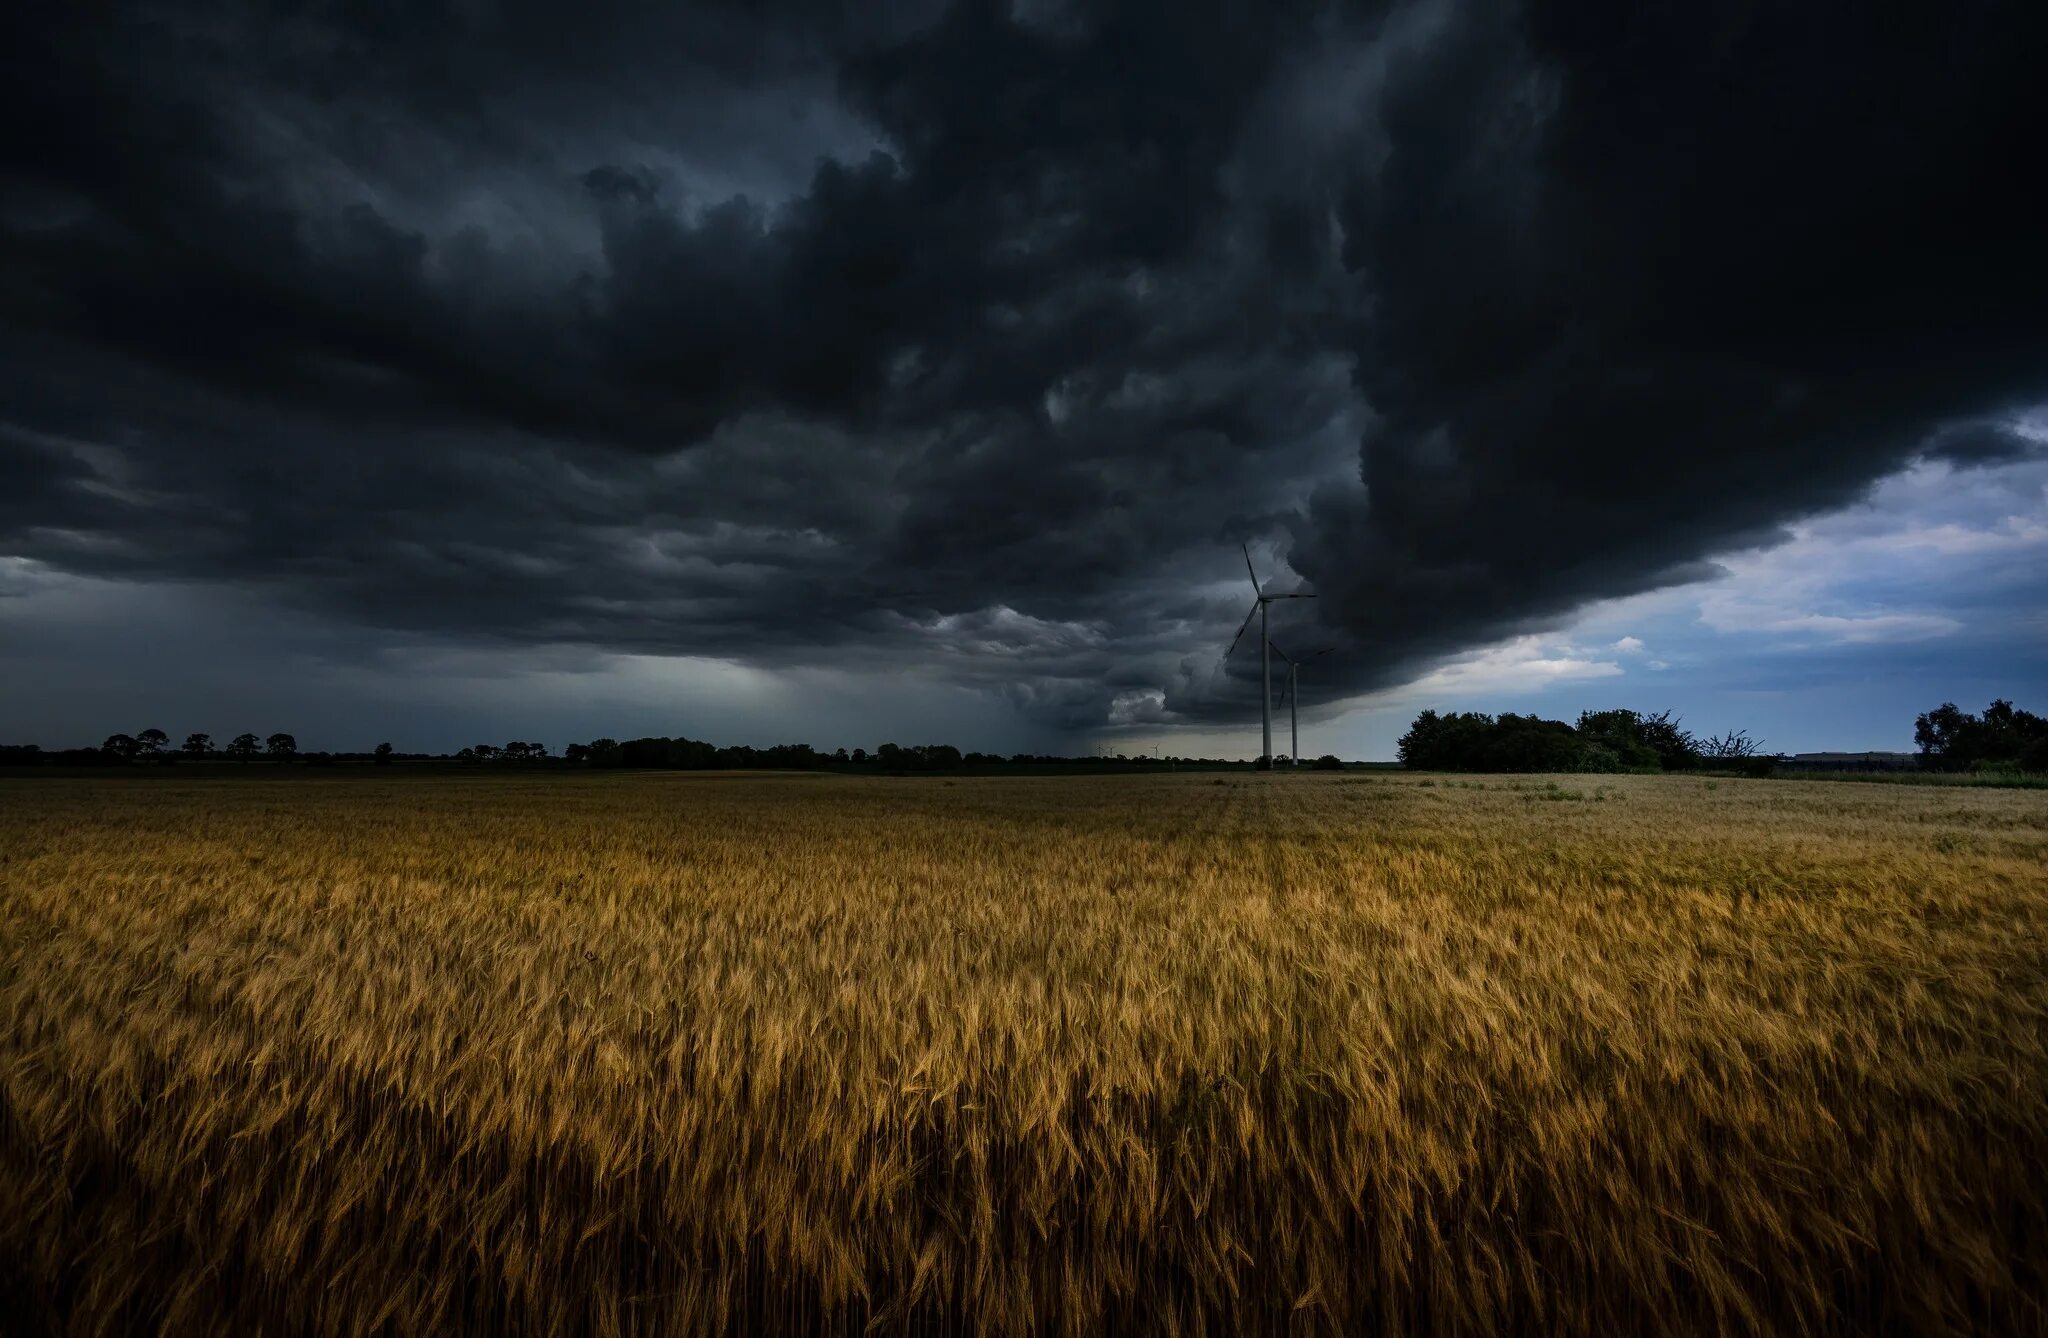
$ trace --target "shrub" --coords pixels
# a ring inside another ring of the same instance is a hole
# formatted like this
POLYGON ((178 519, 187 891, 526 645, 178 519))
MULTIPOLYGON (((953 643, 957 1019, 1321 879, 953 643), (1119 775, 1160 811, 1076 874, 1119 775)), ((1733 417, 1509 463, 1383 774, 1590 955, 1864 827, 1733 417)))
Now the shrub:
POLYGON ((1582 773, 1619 773, 1629 769, 1615 750, 1603 743, 1582 741, 1571 770, 1582 773))

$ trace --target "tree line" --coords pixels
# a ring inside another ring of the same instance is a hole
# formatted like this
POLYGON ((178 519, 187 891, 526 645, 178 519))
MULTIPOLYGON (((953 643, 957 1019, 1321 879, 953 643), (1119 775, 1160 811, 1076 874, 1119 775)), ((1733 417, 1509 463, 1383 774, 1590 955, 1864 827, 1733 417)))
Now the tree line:
POLYGON ((749 746, 720 746, 700 740, 659 736, 619 741, 603 737, 586 744, 572 744, 563 752, 566 760, 605 769, 825 769, 830 767, 871 765, 894 771, 952 770, 964 765, 1004 761, 1000 757, 979 752, 965 753, 952 745, 936 744, 906 747, 884 742, 872 754, 863 748, 822 751, 802 742, 757 749, 749 746))
MULTIPOLYGON (((1151 764, 1224 768, 1238 764, 1211 758, 968 752, 946 744, 824 750, 800 742, 769 747, 723 746, 684 737, 603 738, 567 745, 558 757, 542 742, 479 743, 450 754, 400 753, 387 741, 368 752, 301 752, 294 734, 242 732, 219 746, 207 732, 192 732, 175 749, 164 729, 112 734, 98 747, 46 751, 35 745, 0 745, 0 765, 169 765, 180 761, 301 762, 316 766, 350 762, 440 761, 470 766, 554 766, 602 769, 781 770, 867 769, 893 773, 949 771, 967 767, 1054 765, 1081 767, 1151 764)), ((1710 737, 1693 734, 1670 710, 1652 713, 1616 709, 1581 713, 1575 725, 1531 715, 1422 711, 1398 742, 1399 762, 1410 769, 1476 772, 1660 772, 1721 768, 1768 775, 1781 756, 1767 754, 1745 730, 1710 737)), ((1976 715, 1947 702, 1917 717, 1914 735, 1922 768, 1944 771, 2005 769, 2048 773, 2048 720, 2000 698, 1976 715)), ((1339 769, 1345 764, 1327 754, 1310 764, 1316 769, 1339 769)))
MULTIPOLYGON (((1476 772, 1666 772, 1711 769, 1768 775, 1784 757, 1763 752, 1760 742, 1741 729, 1717 736, 1696 736, 1669 710, 1653 714, 1617 709, 1582 713, 1575 725, 1532 715, 1423 711, 1397 745, 1400 762, 1411 769, 1476 772)), ((2001 698, 1977 716, 1948 703, 1917 717, 1915 735, 1923 769, 1947 771, 2002 769, 2048 772, 2048 721, 2001 698)))
POLYGON ((0 765, 34 765, 93 766, 116 765, 169 765, 184 761, 218 761, 287 763, 301 761, 316 765, 357 760, 387 763, 401 756, 388 741, 368 753, 301 752, 295 735, 279 731, 262 738, 252 731, 236 735, 222 745, 206 732, 190 732, 181 744, 173 748, 170 736, 160 728, 147 728, 134 734, 118 733, 110 735, 96 748, 77 748, 46 751, 36 744, 0 745, 0 765))
POLYGON ((1776 760, 1762 753, 1760 743, 1740 729, 1718 736, 1698 736, 1687 730, 1670 710, 1652 714, 1626 709, 1582 712, 1576 725, 1531 715, 1423 711, 1397 744, 1401 764, 1412 769, 1477 772, 1570 772, 1603 773, 1681 771, 1713 766, 1766 775, 1776 760))
POLYGON ((1980 715, 1963 712, 1951 701, 1916 717, 1915 739, 1924 768, 1946 771, 1997 769, 2048 772, 2048 718, 2017 708, 2008 700, 1996 699, 1980 715))
MULTIPOLYGON (((323 767, 345 762, 438 762, 470 767, 583 767, 595 769, 782 770, 870 770, 894 774, 949 771, 975 767, 1050 765, 1085 767, 1138 765, 1220 767, 1239 765, 1222 759, 1120 754, 1065 755, 964 751, 950 744, 901 745, 886 741, 873 750, 842 747, 829 752, 801 742, 761 748, 742 745, 722 746, 685 737, 652 736, 621 741, 607 737, 568 745, 557 755, 539 741, 513 740, 503 744, 478 743, 449 754, 398 753, 388 741, 369 752, 302 752, 293 734, 279 732, 264 738, 247 732, 218 747, 208 733, 192 733, 175 749, 164 730, 151 728, 133 734, 111 734, 100 747, 46 751, 35 745, 0 745, 0 765, 124 766, 171 765, 184 761, 298 763, 323 767)), ((1315 768, 1336 769, 1344 765, 1333 755, 1314 762, 1315 768)))
MULTIPOLYGON (((1132 765, 1222 767, 1240 765, 1219 759, 1119 754, 1066 755, 964 751, 950 744, 900 745, 886 741, 873 750, 843 747, 828 752, 800 743, 760 748, 717 745, 687 738, 649 737, 622 741, 602 737, 585 744, 569 744, 562 754, 565 761, 605 769, 733 769, 820 770, 870 769, 891 773, 938 772, 977 767, 1051 765, 1078 767, 1132 765)), ((478 749, 464 749, 457 759, 481 763, 494 760, 478 749)), ((1316 759, 1315 768, 1336 770, 1344 765, 1333 755, 1316 759)))

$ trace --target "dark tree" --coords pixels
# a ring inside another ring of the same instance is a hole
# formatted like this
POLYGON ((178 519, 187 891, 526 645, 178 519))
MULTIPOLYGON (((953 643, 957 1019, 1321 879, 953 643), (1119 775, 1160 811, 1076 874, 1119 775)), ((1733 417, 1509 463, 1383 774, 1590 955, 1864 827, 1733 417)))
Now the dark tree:
POLYGON ((1946 703, 1916 718, 1915 738, 1924 767, 1943 770, 1966 770, 1979 765, 2015 765, 2031 770, 2048 766, 2048 719, 2014 707, 2010 700, 1995 699, 1980 716, 1961 711, 1954 703, 1946 703))
POLYGON ((271 734, 265 742, 266 751, 276 762, 289 763, 296 755, 298 750, 295 738, 291 734, 280 732, 271 734))
POLYGON ((373 760, 376 765, 390 765, 395 749, 389 741, 379 743, 373 751, 373 760))
POLYGON ((664 736, 654 736, 624 741, 620 745, 620 765, 629 768, 658 768, 676 765, 671 759, 674 751, 674 741, 664 736))
POLYGON ((694 769, 705 769, 738 764, 738 758, 751 753, 751 749, 737 750, 735 756, 721 761, 719 749, 711 743, 683 738, 670 740, 666 753, 666 760, 657 765, 694 769))
POLYGON ((1483 751, 1485 738, 1492 732, 1495 722, 1490 715, 1457 712, 1441 715, 1432 708, 1421 712, 1397 744, 1397 754, 1404 767, 1421 770, 1471 770, 1483 751))
POLYGON ((1915 731, 1915 741, 1925 764, 1937 765, 1950 759, 1972 718, 1963 713, 1953 702, 1947 702, 1917 717, 1915 731))
POLYGON ((103 753, 124 760, 132 760, 138 753, 140 746, 137 738, 124 734, 115 734, 108 737, 100 748, 103 753))
POLYGON ((169 741, 168 735, 162 729, 150 728, 142 731, 136 736, 137 754, 145 758, 155 758, 161 755, 169 741))
POLYGON ((258 737, 252 733, 245 732, 237 736, 231 741, 226 750, 228 755, 245 763, 256 757, 260 744, 258 737))
POLYGON ((1664 770, 1686 770, 1696 762, 1696 741, 1692 735, 1681 728, 1679 719, 1674 717, 1671 711, 1667 710, 1654 715, 1646 715, 1641 718, 1642 739, 1657 753, 1664 770))
POLYGON ((582 743, 571 743, 565 746, 564 759, 571 763, 586 763, 590 753, 590 747, 582 743))
POLYGON ((1624 709, 1582 713, 1577 724, 1577 732, 1586 748, 1605 750, 1588 757, 1588 763, 1612 763, 1599 769, 1607 770, 1657 770, 1663 768, 1663 760, 1657 748, 1651 742, 1644 718, 1636 711, 1624 709))
POLYGON ((1697 750, 1702 758, 1711 761, 1737 761, 1757 757, 1761 751, 1761 742, 1752 738, 1746 731, 1737 730, 1721 735, 1700 739, 1697 750))
POLYGON ((193 757, 203 757, 212 753, 213 749, 210 735, 203 732, 195 732, 188 735, 182 746, 182 751, 187 755, 193 757))
POLYGON ((1344 765, 1336 755, 1325 754, 1317 757, 1312 765, 1313 770, 1335 771, 1342 770, 1344 765))
POLYGON ((1572 771, 1580 765, 1580 748, 1573 729, 1562 722, 1545 720, 1536 716, 1505 713, 1498 718, 1493 736, 1480 755, 1480 765, 1470 769, 1490 771, 1529 772, 1572 771))

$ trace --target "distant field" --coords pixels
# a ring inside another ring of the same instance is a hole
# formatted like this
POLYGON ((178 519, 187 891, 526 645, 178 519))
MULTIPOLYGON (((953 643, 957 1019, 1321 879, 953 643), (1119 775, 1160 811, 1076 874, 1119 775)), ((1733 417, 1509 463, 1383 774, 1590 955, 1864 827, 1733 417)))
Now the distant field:
POLYGON ((182 1333, 880 1331, 2041 1332, 2048 1327, 2048 792, 1661 777, 1161 776, 932 779, 561 775, 0 781, 0 1330, 182 1333))
POLYGON ((1815 771, 1783 774, 1803 780, 1920 785, 1954 787, 1995 787, 2029 789, 2048 789, 2048 774, 2001 769, 1972 772, 1951 772, 1912 770, 1884 771, 1815 771))

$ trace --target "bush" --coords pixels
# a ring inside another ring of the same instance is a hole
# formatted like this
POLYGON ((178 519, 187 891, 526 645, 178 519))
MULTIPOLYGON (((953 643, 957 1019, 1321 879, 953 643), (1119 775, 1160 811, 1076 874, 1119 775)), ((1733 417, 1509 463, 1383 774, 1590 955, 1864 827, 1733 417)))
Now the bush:
POLYGON ((1629 770, 1615 750, 1603 743, 1582 741, 1572 770, 1581 773, 1617 773, 1629 770))
POLYGON ((1329 753, 1316 758, 1312 765, 1312 770, 1327 771, 1338 771, 1343 769, 1343 765, 1339 758, 1329 753))
POLYGON ((1664 769, 1663 757, 1646 735, 1644 718, 1632 710, 1618 709, 1600 712, 1582 712, 1577 727, 1577 733, 1589 757, 1574 770, 1592 772, 1610 772, 1664 769))

